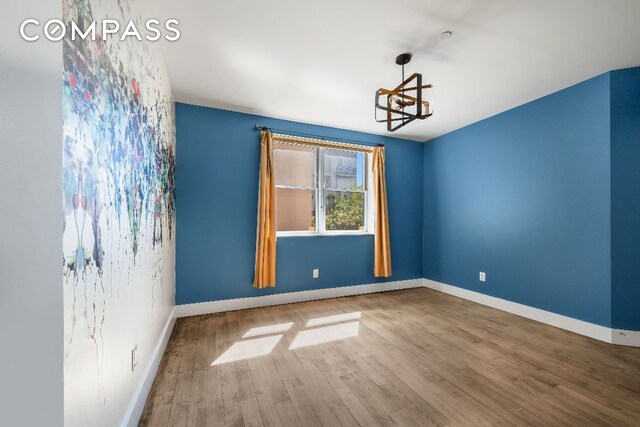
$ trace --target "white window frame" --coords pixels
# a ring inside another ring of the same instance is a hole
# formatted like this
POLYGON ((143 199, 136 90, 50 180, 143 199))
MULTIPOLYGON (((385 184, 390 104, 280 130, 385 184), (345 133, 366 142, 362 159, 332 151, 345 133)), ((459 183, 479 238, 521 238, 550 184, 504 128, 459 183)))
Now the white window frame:
POLYGON ((306 186, 276 185, 275 188, 289 189, 310 190, 314 191, 315 199, 316 225, 316 230, 312 231, 306 231, 302 230, 296 231, 277 231, 277 237, 329 236, 360 235, 372 235, 374 231, 373 197, 371 171, 372 154, 352 149, 339 147, 325 147, 299 142, 292 143, 274 138, 276 143, 283 144, 306 146, 314 148, 314 187, 306 186), (326 230, 324 198, 325 191, 358 192, 364 193, 364 230, 326 230), (360 152, 364 153, 363 178, 363 190, 348 190, 330 187, 325 188, 324 183, 324 155, 326 150, 334 150, 359 153, 360 152))

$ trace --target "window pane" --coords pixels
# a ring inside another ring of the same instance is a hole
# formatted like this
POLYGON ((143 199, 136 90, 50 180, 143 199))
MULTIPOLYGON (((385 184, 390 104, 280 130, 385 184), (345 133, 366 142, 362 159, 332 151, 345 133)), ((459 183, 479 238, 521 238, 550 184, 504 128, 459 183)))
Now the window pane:
POLYGON ((364 153, 329 149, 324 150, 324 188, 347 189, 353 190, 356 189, 363 189, 364 175, 364 153))
POLYGON ((276 188, 276 231, 315 231, 316 222, 315 211, 315 192, 311 190, 288 189, 276 188))
POLYGON ((316 148, 307 146, 300 146, 288 144, 274 143, 275 178, 276 185, 307 186, 314 187, 314 158, 316 148))
POLYGON ((365 229, 364 216, 364 192, 358 192, 334 191, 325 190, 325 222, 326 230, 330 231, 337 230, 358 230, 362 231, 365 229))

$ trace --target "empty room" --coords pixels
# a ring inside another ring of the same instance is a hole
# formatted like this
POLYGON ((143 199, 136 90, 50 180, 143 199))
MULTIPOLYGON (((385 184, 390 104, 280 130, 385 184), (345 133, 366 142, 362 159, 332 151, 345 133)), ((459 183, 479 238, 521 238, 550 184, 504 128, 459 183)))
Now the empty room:
POLYGON ((640 426, 640 0, 557 0, 364 0, 307 2, 288 0, 81 0, 4 2, 0 15, 0 177, 3 187, 0 203, 0 426, 45 426, 640 426))

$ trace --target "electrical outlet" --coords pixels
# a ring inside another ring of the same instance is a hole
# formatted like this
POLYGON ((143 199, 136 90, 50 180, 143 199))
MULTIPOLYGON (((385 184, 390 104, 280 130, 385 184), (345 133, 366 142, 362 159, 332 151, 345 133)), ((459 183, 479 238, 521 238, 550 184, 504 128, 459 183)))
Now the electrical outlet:
POLYGON ((479 279, 481 282, 485 282, 486 280, 486 276, 485 272, 479 272, 479 279))
POLYGON ((131 353, 131 371, 134 371, 137 365, 137 345, 136 345, 132 348, 131 353))
POLYGON ((314 279, 319 277, 319 269, 313 269, 313 277, 314 279))

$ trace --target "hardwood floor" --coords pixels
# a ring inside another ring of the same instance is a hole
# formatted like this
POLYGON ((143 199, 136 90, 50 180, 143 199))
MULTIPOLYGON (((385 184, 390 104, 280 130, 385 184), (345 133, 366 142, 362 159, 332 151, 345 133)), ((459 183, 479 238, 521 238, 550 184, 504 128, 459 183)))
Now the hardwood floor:
POLYGON ((340 426, 400 425, 404 426, 461 425, 524 425, 555 426, 640 425, 640 348, 614 346, 424 288, 413 289, 185 318, 177 321, 139 425, 148 426, 340 426), (266 330, 252 329, 276 324, 266 330), (324 318, 342 313, 342 318, 324 318))

